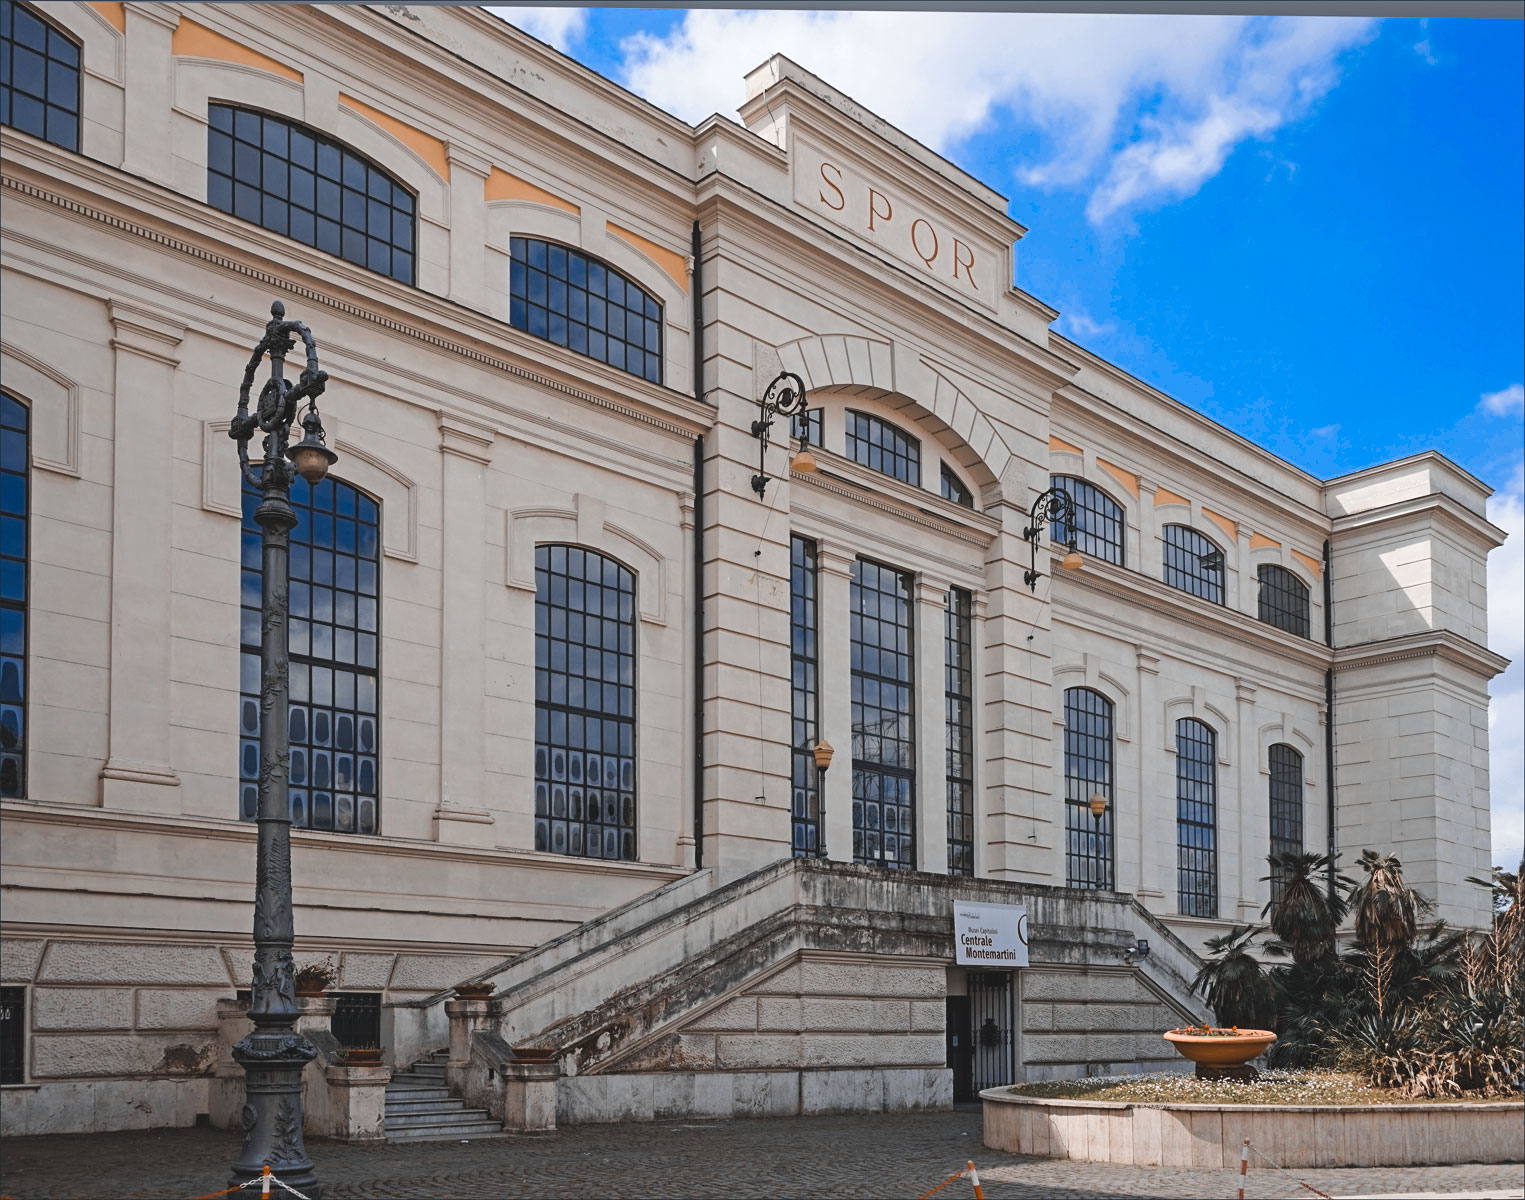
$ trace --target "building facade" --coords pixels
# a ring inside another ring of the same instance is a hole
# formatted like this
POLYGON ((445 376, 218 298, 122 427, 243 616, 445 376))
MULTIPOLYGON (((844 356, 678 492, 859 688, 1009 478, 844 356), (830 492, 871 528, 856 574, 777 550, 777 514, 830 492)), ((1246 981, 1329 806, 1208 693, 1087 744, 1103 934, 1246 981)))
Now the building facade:
POLYGON ((681 122, 475 8, 104 3, 5 5, 1 621, 7 1133, 185 1124, 218 1110, 224 1002, 248 985, 260 559, 228 432, 239 374, 274 299, 313 328, 331 379, 323 414, 340 461, 325 484, 298 488, 293 574, 292 816, 299 960, 326 957, 398 1068, 446 1044, 443 996, 469 977, 495 982, 497 1027, 562 1052, 562 1118, 946 1104, 984 993, 996 994, 1002 1060, 984 1078, 1059 1075, 1158 1060, 1160 1022, 1201 1017, 1188 983, 1202 941, 1260 915, 1270 850, 1390 849, 1451 922, 1482 923, 1489 850, 1486 685, 1503 661, 1485 649, 1486 486, 1433 452, 1320 481, 1056 334, 1056 310, 1011 284, 1019 226, 1001 196, 782 57, 749 74, 740 121, 681 122), (951 966, 950 897, 1027 904, 1034 966, 998 980, 951 966), (754 435, 764 389, 782 371, 807 386, 810 417, 754 435), (1030 538, 1034 499, 1053 487, 1075 508, 1030 538), (673 1081, 704 1077, 728 1088, 725 1102, 672 1099, 673 1081))

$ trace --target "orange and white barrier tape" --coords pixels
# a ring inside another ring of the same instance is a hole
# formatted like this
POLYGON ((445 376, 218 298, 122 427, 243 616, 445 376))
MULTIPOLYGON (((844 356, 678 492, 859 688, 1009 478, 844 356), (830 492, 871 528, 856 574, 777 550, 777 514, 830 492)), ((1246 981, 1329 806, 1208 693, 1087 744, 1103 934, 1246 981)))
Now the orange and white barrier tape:
POLYGON ((962 1178, 969 1177, 972 1185, 975 1200, 985 1200, 977 1169, 972 1161, 966 1161, 966 1168, 949 1177, 921 1196, 916 1200, 926 1200, 949 1185, 962 1178))
POLYGON ((193 1200, 211 1200, 244 1190, 258 1183, 261 1188, 260 1195, 267 1200, 271 1193, 272 1184, 300 1200, 309 1200, 306 1196, 274 1175, 268 1164, 264 1164, 260 1175, 251 1178, 240 1184, 200 1197, 193 1200))
POLYGON ((977 1169, 972 1161, 967 1161, 967 1171, 969 1175, 976 1200, 984 1200, 984 1194, 981 1185, 977 1169))
POLYGON ((1250 1146, 1250 1142, 1247 1137, 1242 1144, 1239 1170, 1240 1182, 1237 1191, 1237 1200, 1245 1200, 1245 1188, 1248 1165, 1248 1158, 1250 1146))

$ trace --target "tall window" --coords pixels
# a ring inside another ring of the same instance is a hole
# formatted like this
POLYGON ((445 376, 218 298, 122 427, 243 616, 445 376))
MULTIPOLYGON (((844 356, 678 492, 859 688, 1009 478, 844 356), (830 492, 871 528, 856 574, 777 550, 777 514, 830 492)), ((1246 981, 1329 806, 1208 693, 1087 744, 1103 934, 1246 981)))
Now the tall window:
POLYGON ((820 782, 813 751, 819 741, 818 634, 818 576, 816 543, 798 535, 791 538, 791 706, 792 728, 792 852, 795 857, 817 856, 820 846, 820 782))
POLYGON ((947 465, 943 464, 940 471, 941 493, 942 497, 967 508, 974 508, 973 495, 971 491, 956 474, 949 469, 947 465))
POLYGON ((214 103, 208 109, 208 203, 215 208, 409 285, 415 281, 416 197, 403 184, 347 146, 295 122, 265 113, 214 103))
POLYGON ((846 454, 854 461, 909 484, 920 486, 920 448, 917 440, 891 423, 871 414, 848 410, 846 414, 846 454))
POLYGON ((803 443, 819 446, 823 446, 823 410, 818 407, 812 407, 791 419, 791 433, 803 443))
POLYGON ((1084 479, 1072 476, 1056 475, 1050 479, 1051 487, 1067 492, 1074 504, 1073 522, 1051 521, 1052 539, 1067 545, 1072 538, 1083 553, 1114 564, 1122 565, 1124 561, 1124 516, 1122 507, 1106 493, 1084 479))
POLYGON ((543 545, 536 549, 536 680, 535 843, 538 850, 597 858, 634 860, 636 856, 635 574, 621 564, 594 551, 569 545, 543 545))
POLYGON ((1224 604, 1225 557, 1222 549, 1202 534, 1187 526, 1172 524, 1164 526, 1163 579, 1166 584, 1217 604, 1224 604))
POLYGON ((975 817, 974 794, 973 677, 972 596, 964 589, 954 588, 948 592, 945 622, 945 642, 946 798, 947 806, 948 870, 950 874, 972 876, 974 872, 975 817))
POLYGON ((853 563, 851 585, 851 678, 854 860, 907 869, 915 867, 914 799, 915 776, 912 576, 861 558, 853 563))
POLYGON ((656 299, 617 270, 577 250, 537 239, 511 237, 510 325, 653 382, 661 382, 662 334, 662 307, 656 299))
POLYGON ((1308 637, 1310 630, 1310 610, 1309 589, 1293 572, 1279 565, 1268 564, 1258 567, 1259 594, 1258 599, 1258 617, 1262 621, 1299 636, 1308 637))
MULTIPOLYGON (((290 488, 297 522, 290 535, 290 614, 288 644, 290 656, 289 772, 291 820, 296 827, 347 833, 374 834, 379 831, 379 507, 376 501, 345 482, 329 477, 314 486, 297 477, 290 488)), ((253 518, 261 493, 246 484, 243 495, 240 818, 251 821, 257 818, 260 756, 261 534, 253 518)))
POLYGON ((1069 688, 1064 694, 1064 750, 1066 829, 1066 886, 1110 890, 1114 885, 1113 860, 1113 795, 1114 791, 1113 730, 1113 705, 1106 697, 1089 688, 1069 688), (1099 817, 1093 814, 1088 804, 1095 795, 1106 801, 1106 807, 1099 817))
POLYGON ((0 122, 73 152, 78 150, 80 109, 80 51, 76 42, 25 4, 0 2, 0 122))
POLYGON ((1197 719, 1183 718, 1176 722, 1176 766, 1178 813, 1178 878, 1179 910, 1183 916, 1216 917, 1218 904, 1216 830, 1216 733, 1208 726, 1197 719))
MULTIPOLYGON (((1269 832, 1270 853, 1275 854, 1302 852, 1303 847, 1303 756, 1293 746, 1275 743, 1268 751, 1270 827, 1269 832)), ((1272 867, 1272 898, 1279 898, 1285 885, 1279 869, 1272 867)))
POLYGON ((0 797, 22 797, 26 790, 26 734, 29 498, 29 409, 9 394, 0 391, 0 797))

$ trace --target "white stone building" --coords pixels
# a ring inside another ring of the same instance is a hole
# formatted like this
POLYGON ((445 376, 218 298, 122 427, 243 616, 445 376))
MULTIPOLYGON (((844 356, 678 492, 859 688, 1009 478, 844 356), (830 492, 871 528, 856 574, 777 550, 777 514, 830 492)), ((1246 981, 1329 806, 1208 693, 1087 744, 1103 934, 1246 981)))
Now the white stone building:
MULTIPOLYGON (((1480 923, 1486 896, 1462 881, 1489 865, 1486 683, 1504 664, 1484 647, 1487 487, 1433 452, 1319 481, 1053 332, 1056 310, 1011 284, 1017 225, 1001 196, 782 57, 748 75, 741 121, 681 122, 479 10, 447 7, 69 3, 5 5, 1 644, 6 1132, 125 1128, 226 1118, 226 1046, 249 971, 253 860, 249 619, 259 588, 228 424, 241 371, 274 299, 312 327, 331 378, 323 413, 340 463, 304 501, 294 569, 293 839, 299 960, 333 957, 345 1006, 400 1069, 445 1045, 448 989, 480 975, 500 996, 481 1028, 558 1049, 561 1119, 946 1104, 987 1005, 999 1036, 978 1042, 975 1083, 1158 1060, 1162 1024, 1203 1015, 1187 988, 1201 942, 1261 913, 1271 848, 1390 848, 1450 921, 1480 923), (952 966, 951 898, 1027 904, 1033 967, 997 977, 952 966), (812 472, 780 418, 759 467, 759 399, 780 370, 808 387, 812 472), (1032 503, 1053 485, 1078 502, 1075 520, 1041 533, 1033 582, 1032 503), (821 739, 837 749, 823 776, 810 755, 821 739), (1059 567, 1073 532, 1081 569, 1059 567)), ((453 1087, 471 1052, 451 1050, 453 1087)))

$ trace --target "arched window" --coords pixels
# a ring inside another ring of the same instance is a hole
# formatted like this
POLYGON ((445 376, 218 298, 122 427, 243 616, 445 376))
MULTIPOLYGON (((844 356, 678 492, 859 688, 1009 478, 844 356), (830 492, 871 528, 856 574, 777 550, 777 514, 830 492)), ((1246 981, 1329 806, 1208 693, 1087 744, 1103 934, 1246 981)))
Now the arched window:
POLYGON ((208 203, 215 208, 409 285, 415 278, 416 198, 413 192, 381 168, 340 142, 285 118, 214 102, 208 109, 208 203))
POLYGON ((1178 881, 1179 911, 1183 916, 1217 917, 1218 898, 1216 832, 1216 734, 1212 728, 1192 717, 1176 721, 1176 766, 1178 817, 1178 881))
POLYGON ((29 409, 8 393, 0 392, 0 797, 24 797, 26 790, 26 725, 29 568, 29 409))
POLYGON ((791 709, 792 731, 792 800, 791 844, 794 857, 815 857, 820 850, 820 774, 813 751, 820 738, 819 720, 818 593, 817 543, 797 535, 791 537, 791 709))
POLYGON ((1073 538, 1078 549, 1088 555, 1119 565, 1124 563, 1124 509, 1106 493, 1086 480, 1073 476, 1051 475, 1050 486, 1068 493, 1074 505, 1074 523, 1057 521, 1050 522, 1053 541, 1066 544, 1073 538))
POLYGON ((974 508, 974 501, 972 492, 955 473, 951 471, 947 465, 943 463, 940 474, 940 488, 942 497, 967 508, 974 508))
POLYGON ((511 237, 510 325, 655 383, 661 383, 662 341, 662 306, 655 298, 618 270, 577 250, 539 239, 511 237))
POLYGON ((79 149, 80 101, 80 49, 75 41, 27 5, 9 2, 0 3, 0 122, 73 152, 79 149))
MULTIPOLYGON (((344 481, 329 477, 314 486, 295 478, 291 490, 297 522, 290 535, 290 664, 289 769, 291 818, 295 827, 372 835, 379 832, 379 503, 344 481)), ((260 754, 261 532, 252 515, 262 499, 259 491, 246 484, 243 492, 240 819, 257 818, 260 754)))
POLYGON ((1309 588, 1291 571, 1279 565, 1265 564, 1258 568, 1259 593, 1258 600, 1258 617, 1262 621, 1299 636, 1308 637, 1310 632, 1310 611, 1309 588))
POLYGON ((890 422, 869 414, 848 410, 846 414, 846 455, 854 461, 909 484, 920 486, 919 441, 890 422))
POLYGON ((861 558, 853 562, 850 589, 851 712, 853 815, 853 852, 855 861, 906 869, 915 868, 915 754, 912 575, 861 558))
POLYGON ((536 548, 536 676, 535 849, 596 858, 636 859, 636 661, 635 575, 625 566, 592 550, 570 545, 543 545, 536 548))
POLYGON ((974 670, 972 595, 964 589, 953 588, 947 593, 945 623, 945 706, 948 845, 948 872, 953 875, 973 876, 975 833, 974 786, 973 684, 974 670))
POLYGON ((1113 788, 1114 774, 1113 705, 1105 696, 1088 688, 1078 687, 1065 690, 1064 758, 1066 825, 1066 886, 1109 890, 1114 887, 1113 858, 1113 788), (1100 817, 1092 813, 1088 802, 1097 795, 1107 803, 1100 817))
POLYGON ((1225 558, 1222 549, 1215 543, 1191 527, 1175 524, 1164 526, 1163 580, 1167 585, 1218 604, 1224 604, 1225 558))
POLYGON ((823 446, 823 410, 819 407, 810 407, 803 413, 792 418, 791 429, 794 436, 803 443, 819 446, 823 446))
MULTIPOLYGON (((1275 854, 1302 852, 1303 847, 1303 755, 1292 746, 1280 743, 1271 746, 1268 753, 1270 829, 1269 833, 1270 853, 1275 854)), ((1272 867, 1272 898, 1279 898, 1284 885, 1278 870, 1272 867)))

